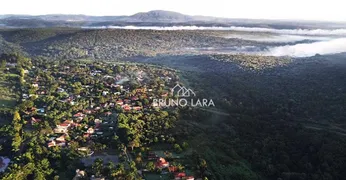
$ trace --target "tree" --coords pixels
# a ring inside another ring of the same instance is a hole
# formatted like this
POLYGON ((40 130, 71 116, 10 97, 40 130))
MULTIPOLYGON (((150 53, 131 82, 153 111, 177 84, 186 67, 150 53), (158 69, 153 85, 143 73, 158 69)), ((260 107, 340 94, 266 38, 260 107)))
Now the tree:
POLYGON ((179 144, 174 144, 174 150, 178 153, 182 152, 182 150, 179 144))
POLYGON ((6 60, 1 60, 0 69, 2 70, 6 68, 6 60))
POLYGON ((183 142, 182 145, 182 147, 185 151, 188 147, 188 143, 187 142, 183 142))
POLYGON ((140 142, 139 138, 136 138, 132 140, 133 141, 130 141, 129 145, 130 145, 132 152, 134 149, 134 147, 139 147, 140 146, 140 142))
POLYGON ((19 147, 21 146, 22 140, 21 135, 20 137, 19 133, 15 133, 15 134, 12 140, 12 150, 15 152, 19 151, 19 147))
POLYGON ((155 170, 155 166, 154 162, 151 161, 146 164, 146 169, 150 171, 154 171, 155 170))
POLYGON ((14 113, 13 121, 15 122, 19 122, 21 119, 20 115, 17 109, 14 113))
POLYGON ((135 160, 137 164, 141 164, 142 162, 142 158, 141 154, 139 154, 137 155, 135 160))
POLYGON ((96 177, 100 177, 102 176, 103 164, 103 160, 99 158, 97 158, 94 162, 92 166, 92 170, 96 177))

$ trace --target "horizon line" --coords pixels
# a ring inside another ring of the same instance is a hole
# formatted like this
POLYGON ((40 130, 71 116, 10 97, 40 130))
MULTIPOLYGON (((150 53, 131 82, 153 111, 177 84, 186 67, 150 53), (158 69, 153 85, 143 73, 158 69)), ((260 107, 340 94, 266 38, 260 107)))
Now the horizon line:
POLYGON ((253 20, 257 21, 262 20, 266 21, 270 21, 293 22, 310 22, 331 23, 342 23, 342 24, 346 23, 346 20, 327 20, 307 19, 297 19, 291 18, 293 19, 283 18, 270 18, 272 19, 264 18, 248 18, 222 17, 206 15, 190 15, 182 13, 176 11, 164 10, 149 10, 151 11, 139 12, 129 15, 97 15, 85 14, 75 13, 77 14, 71 13, 62 13, 42 14, 0 14, 0 16, 29 16, 33 17, 38 16, 53 16, 51 15, 60 16, 78 16, 99 17, 129 17, 139 13, 146 13, 154 11, 160 11, 178 13, 186 16, 197 17, 206 17, 219 19, 230 20, 253 20))

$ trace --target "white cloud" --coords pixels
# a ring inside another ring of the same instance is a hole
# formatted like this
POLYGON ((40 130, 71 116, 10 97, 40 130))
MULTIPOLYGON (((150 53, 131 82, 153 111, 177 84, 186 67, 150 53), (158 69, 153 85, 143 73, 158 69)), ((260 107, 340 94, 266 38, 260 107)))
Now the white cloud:
POLYGON ((346 52, 346 38, 338 38, 340 39, 335 39, 328 41, 324 41, 312 43, 300 44, 283 46, 270 48, 267 52, 264 53, 264 55, 277 56, 285 56, 302 57, 315 56, 313 55, 320 54, 322 55, 327 54, 333 54, 337 53, 346 52))
POLYGON ((308 36, 288 35, 271 35, 251 34, 234 34, 226 36, 226 38, 236 38, 246 40, 261 42, 276 43, 291 43, 306 40, 321 41, 330 40, 331 38, 332 37, 318 36, 308 36))

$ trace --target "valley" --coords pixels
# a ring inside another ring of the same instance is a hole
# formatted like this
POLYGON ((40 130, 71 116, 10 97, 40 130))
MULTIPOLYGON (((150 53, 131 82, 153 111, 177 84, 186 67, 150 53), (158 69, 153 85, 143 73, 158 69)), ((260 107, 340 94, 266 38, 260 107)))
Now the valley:
POLYGON ((276 33, 203 30, 164 30, 88 29, 61 27, 60 28, 0 29, 0 50, 2 63, 0 84, 2 95, 0 101, 5 105, 0 110, 6 119, 2 119, 0 156, 5 160, 10 159, 12 163, 0 175, 4 179, 89 179, 95 177, 110 179, 210 179, 215 180, 242 179, 250 180, 343 179, 345 175, 345 116, 346 88, 345 53, 319 54, 306 57, 274 56, 238 51, 244 47, 255 47, 263 51, 273 47, 299 44, 303 42, 268 42, 242 38, 252 34, 264 38, 276 33), (185 85, 197 95, 193 98, 212 99, 216 107, 162 107, 154 103, 154 99, 176 99, 180 97, 171 90, 177 84, 185 85), (225 37, 229 35, 240 36, 233 38, 225 37))

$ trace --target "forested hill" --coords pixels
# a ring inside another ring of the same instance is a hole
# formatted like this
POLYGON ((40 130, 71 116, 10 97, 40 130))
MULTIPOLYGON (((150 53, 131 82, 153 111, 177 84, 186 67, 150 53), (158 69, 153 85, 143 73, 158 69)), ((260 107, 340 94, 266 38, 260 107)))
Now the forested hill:
POLYGON ((11 50, 11 48, 15 50, 19 48, 33 56, 43 56, 52 59, 77 59, 81 58, 104 59, 111 59, 136 56, 152 56, 160 54, 184 54, 193 52, 193 49, 206 48, 211 46, 218 47, 253 45, 255 43, 236 39, 230 41, 220 36, 224 32, 202 31, 165 31, 143 30, 123 30, 119 29, 95 30, 86 30, 63 28, 58 29, 30 29, 8 30, 0 30, 0 43, 4 44, 4 50, 11 50))

